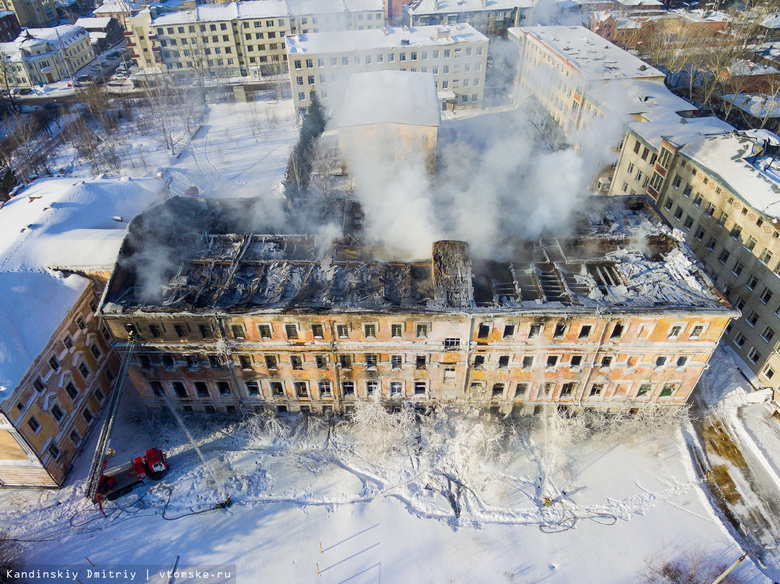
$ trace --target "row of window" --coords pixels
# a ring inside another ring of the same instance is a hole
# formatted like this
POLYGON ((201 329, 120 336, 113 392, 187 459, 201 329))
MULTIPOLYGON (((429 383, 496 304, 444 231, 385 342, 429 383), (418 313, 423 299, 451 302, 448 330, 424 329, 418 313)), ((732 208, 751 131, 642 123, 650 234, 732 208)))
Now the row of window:
MULTIPOLYGON (((228 25, 225 21, 221 23, 205 24, 198 25, 201 32, 209 31, 214 32, 218 30, 223 31, 228 31, 228 25)), ((286 20, 280 19, 276 25, 275 21, 270 19, 265 21, 265 28, 272 28, 276 26, 279 28, 284 28, 286 20)), ((259 20, 254 21, 242 21, 243 29, 250 28, 250 22, 253 28, 263 28, 263 21, 259 20)), ((163 35, 167 32, 168 36, 175 34, 174 27, 168 27, 166 28, 157 28, 156 30, 158 35, 163 35)), ((185 34, 185 26, 177 26, 175 31, 179 34, 185 34)), ((187 25, 187 32, 192 33, 196 32, 196 25, 187 25)))
MULTIPOLYGON (((317 67, 322 68, 328 66, 332 67, 356 65, 370 65, 374 63, 385 63, 385 58, 389 64, 395 62, 396 54, 398 55, 398 61, 403 62, 408 61, 429 60, 429 55, 434 59, 449 59, 453 56, 458 59, 463 55, 467 57, 483 55, 483 46, 474 48, 434 50, 412 50, 408 52, 403 51, 396 53, 375 53, 371 55, 360 55, 336 57, 317 57, 317 67)), ((308 69, 314 69, 314 57, 305 59, 293 59, 293 66, 295 70, 308 69)), ((482 63, 474 63, 475 71, 479 71, 482 63)), ((449 65, 445 65, 444 74, 449 72, 449 65)))
MULTIPOLYGON (((665 367, 672 366, 678 368, 685 367, 689 360, 689 356, 681 355, 676 357, 672 356, 659 355, 654 357, 648 356, 648 362, 654 362, 655 367, 665 367)), ((552 369, 559 366, 562 362, 560 355, 547 355, 542 358, 546 369, 552 369)), ((536 356, 532 355, 523 355, 520 361, 523 370, 530 370, 535 366, 536 356)), ((604 355, 595 366, 607 369, 612 367, 616 360, 610 355, 604 355)), ((569 362, 569 368, 577 370, 583 366, 583 355, 572 355, 569 362)), ((485 356, 476 354, 473 364, 475 370, 485 370, 485 356)), ((497 368, 504 369, 509 367, 510 355, 504 355, 498 357, 497 368)), ((640 358, 637 356, 627 357, 626 366, 630 368, 636 367, 640 362, 640 358)))
MULTIPOLYGON (((281 381, 246 381, 245 386, 247 395, 251 397, 262 397, 262 383, 267 385, 267 395, 273 398, 286 399, 292 397, 299 399, 308 399, 314 397, 329 399, 333 397, 333 384, 331 380, 324 379, 316 382, 317 396, 310 394, 310 382, 304 381, 285 382, 281 381)), ((223 381, 216 382, 213 391, 205 381, 193 381, 191 385, 197 398, 208 398, 218 396, 228 396, 232 395, 230 383, 223 381)), ((184 381, 172 381, 169 386, 174 395, 180 399, 189 399, 193 398, 184 381)), ((405 395, 406 382, 402 380, 392 380, 387 383, 390 396, 400 396, 405 395)), ((360 395, 371 396, 378 395, 382 386, 380 380, 371 380, 361 383, 365 392, 360 395)), ((355 397, 359 382, 348 380, 341 382, 342 397, 355 397)), ((155 396, 162 397, 166 395, 164 383, 160 381, 149 381, 149 388, 155 396)), ((424 380, 417 380, 410 383, 415 395, 425 395, 428 387, 428 382, 424 380)))
MULTIPOLYGON (((544 382, 539 384, 537 398, 543 397, 548 399, 573 397, 578 395, 579 384, 575 382, 544 382)), ((533 383, 521 382, 516 384, 512 390, 506 383, 496 383, 492 384, 491 398, 496 399, 511 399, 522 400, 530 396, 533 383)), ((607 384, 603 382, 591 383, 584 397, 597 398, 604 396, 607 384)), ((680 383, 674 382, 662 384, 659 397, 664 398, 672 398, 680 386, 680 383)), ((652 383, 641 383, 633 395, 627 395, 628 398, 649 398, 652 391, 652 383)), ((479 383, 472 383, 472 392, 480 392, 484 387, 479 383)))

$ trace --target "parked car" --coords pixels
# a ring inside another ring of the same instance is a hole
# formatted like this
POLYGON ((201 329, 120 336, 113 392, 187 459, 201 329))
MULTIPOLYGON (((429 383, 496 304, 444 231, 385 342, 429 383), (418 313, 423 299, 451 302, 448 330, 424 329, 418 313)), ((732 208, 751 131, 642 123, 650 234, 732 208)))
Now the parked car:
POLYGON ((28 87, 18 88, 18 95, 28 95, 32 93, 33 93, 33 89, 32 89, 28 87))
POLYGON ((92 83, 93 79, 92 80, 92 76, 87 74, 88 75, 81 75, 77 77, 76 77, 75 81, 81 84, 87 84, 92 83))
POLYGON ((120 53, 116 52, 111 52, 106 55, 106 58, 110 60, 115 60, 120 58, 120 53))

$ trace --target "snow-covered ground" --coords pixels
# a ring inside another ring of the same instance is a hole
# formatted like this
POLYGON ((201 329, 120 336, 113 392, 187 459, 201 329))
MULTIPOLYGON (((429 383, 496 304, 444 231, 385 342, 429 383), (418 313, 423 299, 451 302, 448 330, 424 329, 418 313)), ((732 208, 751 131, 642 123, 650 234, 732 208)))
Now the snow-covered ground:
MULTIPOLYGON (((167 451, 172 469, 160 483, 152 483, 107 506, 107 518, 82 497, 90 454, 83 456, 65 488, 59 491, 2 490, 2 523, 14 538, 49 540, 23 544, 25 566, 51 565, 88 567, 85 557, 98 568, 151 564, 170 567, 180 555, 179 566, 235 565, 238 582, 562 582, 637 582, 649 561, 673 560, 690 550, 728 566, 742 553, 708 505, 693 470, 683 436, 691 431, 686 426, 645 431, 637 423, 587 436, 580 424, 553 416, 546 424, 523 419, 509 423, 472 412, 447 411, 416 421, 413 415, 388 416, 372 406, 362 411, 357 423, 330 423, 318 418, 254 418, 238 422, 195 416, 183 420, 204 458, 200 458, 176 421, 145 413, 130 397, 124 401, 112 444, 117 450, 117 464, 157 443, 167 451), (209 508, 230 496, 232 508, 166 520, 209 508)), ((748 561, 736 572, 746 583, 766 581, 748 561)))

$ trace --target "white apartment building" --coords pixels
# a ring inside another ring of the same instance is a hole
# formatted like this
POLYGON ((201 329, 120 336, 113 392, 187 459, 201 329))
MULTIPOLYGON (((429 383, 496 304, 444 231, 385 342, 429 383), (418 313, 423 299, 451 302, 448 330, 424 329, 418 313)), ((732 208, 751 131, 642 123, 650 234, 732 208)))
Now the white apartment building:
POLYGON ((522 92, 532 100, 536 122, 557 141, 568 142, 575 140, 576 133, 592 119, 607 115, 623 115, 627 121, 647 121, 665 119, 677 119, 681 116, 689 116, 696 110, 695 106, 671 93, 664 85, 664 73, 648 65, 639 59, 582 26, 535 26, 509 29, 509 38, 519 45, 519 56, 517 82, 522 92))
POLYGON ((408 26, 420 26, 468 23, 484 33, 502 35, 508 28, 531 24, 534 6, 537 3, 533 0, 414 0, 402 7, 403 13, 403 23, 408 26))
POLYGON ((488 49, 488 38, 469 25, 464 24, 450 27, 433 26, 296 35, 287 37, 287 57, 295 108, 304 109, 309 106, 311 93, 316 93, 321 102, 328 107, 340 106, 351 73, 384 70, 395 70, 433 73, 436 80, 438 96, 443 108, 458 106, 480 107, 483 100, 488 49))
POLYGON ((141 67, 147 68, 158 67, 170 72, 193 76, 200 73, 208 77, 233 77, 246 76, 259 77, 281 73, 286 70, 285 47, 285 36, 299 31, 305 33, 323 30, 344 30, 382 27, 383 7, 381 0, 327 0, 321 3, 308 0, 264 0, 215 4, 198 5, 195 9, 168 13, 155 17, 147 8, 128 21, 129 46, 133 49, 141 67))
POLYGON ((89 34, 82 26, 64 25, 53 28, 29 29, 24 30, 15 41, 8 43, 0 43, 0 58, 3 62, 0 68, 0 85, 12 87, 23 87, 56 82, 75 75, 77 71, 96 58, 90 41, 89 34))

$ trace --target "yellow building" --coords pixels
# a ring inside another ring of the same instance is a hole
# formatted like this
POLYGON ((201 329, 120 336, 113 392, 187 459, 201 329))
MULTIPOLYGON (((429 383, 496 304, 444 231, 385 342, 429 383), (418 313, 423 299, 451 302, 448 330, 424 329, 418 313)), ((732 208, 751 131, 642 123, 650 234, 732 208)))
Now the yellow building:
POLYGON ((95 313, 98 301, 124 237, 124 223, 113 219, 142 209, 160 197, 167 183, 157 179, 95 179, 88 181, 69 179, 52 179, 35 182, 4 205, 0 213, 0 288, 4 297, 0 310, 0 486, 60 486, 84 446, 119 371, 120 359, 111 346, 112 338, 95 313))
POLYGON ((25 29, 15 41, 8 43, 0 43, 0 57, 3 61, 0 67, 0 84, 15 87, 52 83, 75 76, 78 70, 84 67, 94 60, 95 56, 88 33, 83 27, 71 25, 64 25, 51 28, 25 29))
POLYGON ((422 152, 427 167, 432 173, 435 169, 438 129, 440 122, 440 109, 435 78, 432 73, 416 73, 401 71, 378 71, 351 75, 344 102, 339 111, 338 120, 339 146, 349 160, 366 157, 375 163, 387 160, 412 162, 419 159, 422 152))
POLYGON ((44 28, 56 25, 59 19, 54 0, 0 0, 0 9, 5 10, 12 11, 16 14, 20 25, 24 28, 30 27, 35 28, 44 28))
POLYGON ((594 198, 590 210, 577 216, 578 237, 562 239, 547 237, 535 242, 518 241, 510 260, 472 257, 465 242, 434 242, 432 258, 416 261, 377 261, 368 250, 319 249, 313 236, 265 235, 246 231, 246 216, 263 217, 251 199, 238 205, 217 200, 171 199, 163 212, 146 213, 132 223, 99 311, 120 347, 133 335, 138 349, 129 372, 143 399, 151 406, 171 405, 184 411, 239 413, 257 411, 347 412, 359 400, 376 399, 389 407, 424 407, 451 404, 532 413, 551 403, 564 407, 631 411, 651 404, 674 408, 686 403, 729 321, 738 315, 644 198, 594 198), (149 249, 168 254, 170 264, 151 275, 143 259, 149 249), (193 234, 171 245, 170 231, 193 234))

